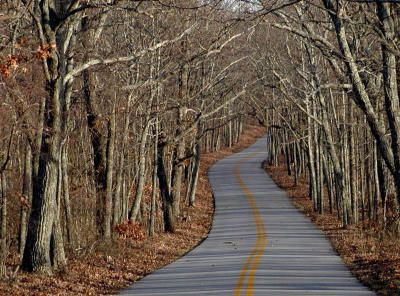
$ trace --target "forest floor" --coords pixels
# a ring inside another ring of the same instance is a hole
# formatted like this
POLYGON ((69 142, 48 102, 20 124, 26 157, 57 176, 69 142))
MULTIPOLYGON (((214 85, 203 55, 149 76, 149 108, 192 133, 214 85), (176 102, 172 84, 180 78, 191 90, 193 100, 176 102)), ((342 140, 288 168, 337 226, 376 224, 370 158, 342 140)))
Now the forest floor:
POLYGON ((277 166, 267 166, 264 162, 264 166, 267 172, 278 186, 285 190, 297 208, 307 216, 308 216, 313 223, 317 225, 331 242, 333 247, 356 277, 367 286, 379 295, 400 295, 400 240, 392 235, 391 231, 366 219, 357 225, 344 229, 341 222, 338 218, 336 213, 329 214, 329 209, 326 204, 325 211, 328 214, 323 215, 313 212, 312 203, 309 196, 309 185, 307 180, 301 179, 296 187, 294 184, 294 177, 287 174, 287 170, 285 165, 277 166))
POLYGON ((142 227, 135 225, 127 226, 137 233, 136 239, 120 237, 116 232, 113 242, 107 244, 96 242, 88 249, 81 252, 70 252, 68 258, 68 269, 51 276, 40 276, 18 271, 15 278, 11 274, 20 263, 16 255, 7 267, 8 278, 0 279, 0 295, 109 295, 114 294, 148 274, 174 261, 195 247, 207 237, 212 225, 214 206, 213 194, 207 176, 209 168, 217 161, 249 146, 265 133, 265 128, 251 124, 241 137, 241 141, 230 148, 224 148, 216 153, 204 153, 201 158, 200 173, 195 208, 190 208, 185 206, 182 210, 176 233, 166 233, 159 231, 153 238, 146 235, 147 231, 142 227))

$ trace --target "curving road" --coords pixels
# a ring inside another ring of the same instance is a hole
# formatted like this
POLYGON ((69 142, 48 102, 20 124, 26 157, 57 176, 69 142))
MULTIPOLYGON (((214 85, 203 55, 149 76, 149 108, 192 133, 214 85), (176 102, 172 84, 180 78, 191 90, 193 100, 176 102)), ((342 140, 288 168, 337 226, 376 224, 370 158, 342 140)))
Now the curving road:
POLYGON ((337 296, 356 295, 375 295, 355 279, 332 249, 329 243, 320 231, 295 209, 283 191, 274 184, 261 167, 261 162, 266 158, 265 153, 266 140, 264 136, 250 147, 243 151, 221 160, 212 167, 209 176, 215 197, 216 208, 213 226, 208 238, 199 246, 182 258, 144 278, 122 292, 123 295, 270 295, 276 296, 333 295, 337 296))

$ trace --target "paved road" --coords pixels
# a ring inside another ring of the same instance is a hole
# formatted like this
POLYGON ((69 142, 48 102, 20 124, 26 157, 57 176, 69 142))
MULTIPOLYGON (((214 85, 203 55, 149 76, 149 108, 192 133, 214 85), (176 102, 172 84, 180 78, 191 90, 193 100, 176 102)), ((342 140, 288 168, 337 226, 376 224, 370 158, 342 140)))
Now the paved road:
POLYGON ((265 138, 261 138, 252 146, 240 153, 235 154, 220 161, 212 167, 209 175, 215 196, 216 208, 212 230, 208 238, 198 247, 182 258, 144 278, 121 293, 125 295, 271 295, 277 296, 332 295, 338 296, 355 295, 375 295, 353 278, 338 256, 333 251, 330 244, 316 227, 294 208, 286 196, 263 171, 260 164, 265 157, 265 138))

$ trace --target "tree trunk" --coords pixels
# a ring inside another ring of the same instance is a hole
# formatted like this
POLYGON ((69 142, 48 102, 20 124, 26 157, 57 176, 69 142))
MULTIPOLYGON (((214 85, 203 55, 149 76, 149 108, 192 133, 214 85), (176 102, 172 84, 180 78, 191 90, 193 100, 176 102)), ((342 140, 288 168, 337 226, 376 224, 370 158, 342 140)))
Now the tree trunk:
POLYGON ((202 122, 199 122, 198 127, 197 135, 195 141, 195 153, 194 157, 195 157, 194 165, 192 173, 190 186, 189 201, 189 206, 193 207, 194 205, 195 207, 195 194, 196 192, 199 175, 200 163, 201 151, 201 147, 200 136, 203 132, 204 127, 202 122))
POLYGON ((87 117, 87 123, 90 135, 91 144, 93 151, 93 172, 96 194, 95 196, 96 200, 96 228, 101 221, 104 229, 104 208, 106 185, 106 147, 107 139, 106 137, 103 119, 99 110, 99 105, 95 97, 95 89, 94 74, 87 70, 82 72, 83 90, 83 95, 85 100, 85 104, 87 117))
POLYGON ((8 254, 7 241, 7 198, 6 177, 4 171, 0 173, 1 191, 1 200, 0 207, 1 205, 0 218, 0 273, 0 279, 3 275, 2 272, 4 271, 3 267, 6 263, 7 258, 8 254))
POLYGON ((61 170, 60 174, 62 174, 62 185, 64 200, 65 215, 66 223, 66 227, 68 242, 71 244, 75 243, 74 242, 74 237, 73 232, 74 228, 73 225, 73 221, 71 209, 69 189, 69 185, 68 164, 68 141, 66 141, 63 146, 62 148, 61 163, 61 170))
POLYGON ((325 156, 324 153, 324 148, 322 145, 322 136, 321 134, 319 141, 319 146, 320 154, 318 158, 319 160, 318 168, 319 172, 319 191, 318 206, 318 210, 319 214, 324 214, 324 184, 325 180, 324 179, 323 164, 323 160, 325 156))
POLYGON ((27 221, 32 199, 32 152, 31 147, 27 143, 26 148, 23 184, 22 192, 21 211, 20 223, 19 244, 19 250, 20 258, 22 258, 25 247, 26 242, 27 228, 27 221))
POLYGON ((112 210, 113 192, 112 188, 113 182, 114 153, 115 137, 116 128, 115 107, 115 102, 112 111, 111 117, 108 124, 108 130, 107 153, 107 158, 106 165, 107 163, 106 172, 106 190, 105 209, 103 230, 104 236, 106 239, 111 237, 111 228, 112 210))
POLYGON ((365 218, 365 185, 366 181, 365 166, 365 160, 363 160, 363 155, 366 155, 364 154, 365 153, 361 154, 361 150, 359 154, 360 164, 360 189, 361 213, 361 219, 364 224, 365 218))
MULTIPOLYGON (((358 195, 357 193, 358 189, 357 184, 358 184, 357 180, 357 176, 356 153, 356 144, 355 146, 356 137, 354 133, 354 123, 349 127, 350 161, 350 190, 352 217, 352 223, 357 224, 359 219, 358 214, 358 195)), ((350 101, 349 106, 349 118, 353 120, 354 114, 354 108, 352 103, 350 101)))
MULTIPOLYGON (((50 255, 50 241, 54 222, 54 218, 56 203, 57 183, 58 169, 57 164, 59 156, 55 153, 49 153, 53 157, 49 157, 46 161, 42 158, 45 156, 40 157, 40 161, 38 178, 34 183, 33 192, 32 210, 29 223, 26 246, 24 252, 22 266, 24 270, 31 272, 36 272, 46 274, 52 274, 50 255)), ((47 151, 52 152, 58 148, 50 146, 45 139, 44 144, 47 151)))
POLYGON ((332 183, 331 174, 330 174, 328 166, 327 161, 325 154, 323 154, 322 157, 322 164, 323 168, 324 178, 328 193, 329 201, 329 213, 331 214, 333 213, 334 199, 334 189, 332 183))
POLYGON ((60 213, 62 193, 62 165, 60 160, 58 169, 59 173, 58 176, 57 193, 57 197, 56 201, 54 219, 51 240, 51 249, 50 251, 51 255, 51 259, 53 270, 62 270, 65 268, 66 264, 65 252, 64 251, 63 237, 60 219, 60 213))
POLYGON ((386 227, 387 219, 386 215, 387 213, 387 194, 386 183, 386 179, 383 161, 379 153, 378 152, 377 171, 380 191, 382 203, 382 219, 384 226, 385 227, 386 227))
MULTIPOLYGON (((308 135, 307 135, 308 157, 309 180, 309 196, 313 202, 316 198, 317 189, 316 184, 315 165, 314 154, 315 156, 314 150, 315 148, 313 139, 316 135, 314 133, 314 124, 313 119, 309 116, 307 116, 308 135)), ((307 113, 311 115, 312 110, 311 103, 308 97, 306 99, 306 103, 307 113)))
POLYGON ((175 154, 176 158, 175 158, 173 166, 174 166, 172 176, 173 174, 172 185, 172 191, 171 193, 173 201, 173 207, 174 215, 177 217, 180 213, 180 207, 181 191, 182 177, 183 167, 184 165, 181 159, 183 156, 185 146, 183 140, 178 143, 175 154))
POLYGON ((164 230, 167 232, 175 232, 175 218, 173 214, 173 201, 170 192, 164 164, 164 155, 166 148, 165 144, 161 138, 157 144, 157 174, 159 181, 159 186, 162 198, 162 207, 164 219, 164 230))
POLYGON ((285 130, 284 133, 285 138, 284 140, 285 142, 284 147, 285 145, 284 151, 284 155, 286 163, 288 177, 292 175, 291 169, 290 152, 289 146, 290 146, 288 142, 289 142, 289 138, 287 130, 285 130))
POLYGON ((373 215, 373 219, 376 223, 378 220, 378 201, 380 196, 381 196, 379 183, 378 162, 378 151, 376 143, 376 141, 374 141, 373 156, 373 176, 372 178, 374 181, 375 186, 374 191, 375 193, 373 197, 373 205, 372 203, 373 212, 372 217, 373 215))
POLYGON ((34 179, 33 190, 32 210, 30 218, 27 237, 27 241, 24 253, 22 265, 23 269, 27 271, 48 274, 52 274, 50 255, 50 245, 51 235, 53 231, 57 200, 57 194, 58 176, 61 151, 61 133, 65 123, 64 113, 68 110, 68 98, 64 97, 63 77, 59 77, 52 82, 47 83, 50 91, 50 96, 46 103, 45 120, 44 130, 51 130, 51 133, 43 133, 42 147, 39 159, 39 165, 38 176, 34 179))
POLYGON ((129 214, 129 220, 136 221, 139 212, 143 194, 143 189, 145 184, 146 176, 146 148, 147 140, 149 132, 150 124, 151 122, 148 120, 142 134, 140 147, 139 150, 139 157, 140 157, 139 161, 138 180, 138 184, 135 196, 135 200, 129 214))
POLYGON ((38 117, 38 127, 36 133, 34 144, 33 163, 33 179, 37 178, 39 170, 39 162, 40 154, 42 143, 43 134, 45 109, 46 105, 46 99, 44 98, 40 100, 40 101, 38 117))
MULTIPOLYGON (((178 217, 180 213, 181 186, 182 182, 182 174, 184 165, 182 159, 184 155, 185 142, 183 138, 176 146, 176 150, 174 154, 175 158, 173 161, 172 185, 172 190, 171 194, 173 201, 173 209, 175 217, 178 217)), ((179 108, 178 112, 177 123, 177 129, 176 134, 177 136, 182 132, 181 127, 184 114, 183 108, 179 108)), ((212 146, 212 138, 209 145, 212 146)))
POLYGON ((121 198, 121 189, 123 185, 123 181, 125 172, 125 166, 124 168, 125 160, 125 148, 128 138, 129 127, 130 119, 130 113, 132 98, 132 96, 130 95, 127 102, 126 111, 125 123, 122 137, 121 141, 121 145, 119 162, 119 166, 116 181, 116 187, 114 199, 113 225, 121 224, 122 220, 122 209, 124 201, 124 198, 121 198))
POLYGON ((157 145, 158 141, 158 123, 155 123, 154 128, 155 139, 154 142, 154 166, 152 180, 152 189, 151 204, 149 222, 149 234, 151 237, 154 236, 155 232, 155 217, 156 211, 157 183, 157 171, 158 165, 157 163, 158 159, 157 155, 158 155, 157 145))

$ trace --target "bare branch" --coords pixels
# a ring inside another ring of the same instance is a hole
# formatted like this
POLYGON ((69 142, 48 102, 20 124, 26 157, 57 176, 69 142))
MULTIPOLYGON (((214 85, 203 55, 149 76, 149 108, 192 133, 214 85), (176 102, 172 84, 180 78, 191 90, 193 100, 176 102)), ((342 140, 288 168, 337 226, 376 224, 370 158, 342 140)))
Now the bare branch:
POLYGON ((139 58, 150 52, 154 51, 166 45, 174 43, 178 41, 191 32, 197 25, 197 22, 181 34, 173 39, 164 40, 154 45, 140 51, 133 55, 128 56, 111 58, 107 59, 93 59, 83 64, 76 67, 66 75, 64 79, 64 83, 68 83, 68 82, 73 80, 73 78, 80 74, 83 71, 93 66, 101 64, 106 65, 117 63, 128 62, 139 58))

